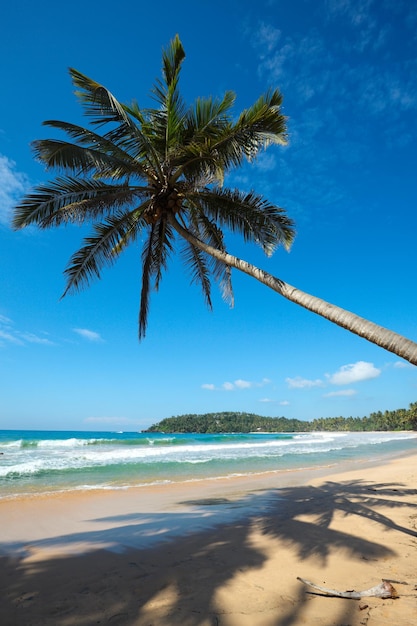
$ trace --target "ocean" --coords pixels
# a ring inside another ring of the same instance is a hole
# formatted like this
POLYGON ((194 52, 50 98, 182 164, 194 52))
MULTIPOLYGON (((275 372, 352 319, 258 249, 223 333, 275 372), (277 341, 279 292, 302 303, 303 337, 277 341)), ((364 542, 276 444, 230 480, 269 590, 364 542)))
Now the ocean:
POLYGON ((0 498, 9 498, 45 493, 99 489, 126 489, 133 486, 202 480, 313 468, 336 467, 342 463, 354 464, 360 461, 379 462, 387 457, 415 451, 417 444, 417 432, 368 432, 272 433, 234 434, 178 434, 118 432, 53 431, 0 430, 0 498))

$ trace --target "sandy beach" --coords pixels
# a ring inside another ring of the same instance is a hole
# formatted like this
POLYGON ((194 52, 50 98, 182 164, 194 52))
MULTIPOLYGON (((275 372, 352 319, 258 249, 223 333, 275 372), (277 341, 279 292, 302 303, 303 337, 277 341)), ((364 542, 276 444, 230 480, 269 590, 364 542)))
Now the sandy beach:
POLYGON ((0 500, 0 525, 1 585, 0 622, 3 626, 89 626, 95 624, 150 626, 288 626, 292 625, 325 626, 409 626, 417 621, 417 522, 417 455, 400 457, 380 465, 352 464, 346 469, 286 472, 255 477, 183 483, 112 491, 81 492, 0 500), (383 600, 373 597, 356 600, 319 596, 297 580, 298 576, 335 590, 365 590, 387 579, 392 581, 399 598, 383 600))

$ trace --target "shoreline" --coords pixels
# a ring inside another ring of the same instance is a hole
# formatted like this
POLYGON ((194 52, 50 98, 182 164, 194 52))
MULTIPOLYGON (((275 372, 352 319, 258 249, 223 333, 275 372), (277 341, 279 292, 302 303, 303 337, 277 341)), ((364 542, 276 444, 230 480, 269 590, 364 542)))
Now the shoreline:
MULTIPOLYGON (((133 478, 120 484, 94 484, 58 486, 53 487, 42 485, 35 489, 36 481, 27 491, 23 491, 21 486, 17 491, 12 491, 10 487, 0 494, 0 503, 5 501, 58 496, 87 493, 91 494, 121 492, 133 489, 146 489, 163 486, 190 485, 197 482, 202 484, 223 481, 251 481, 271 477, 281 478, 287 474, 291 475, 297 473, 311 473, 325 475, 329 472, 333 473, 341 471, 344 467, 347 471, 353 466, 358 467, 362 464, 366 466, 383 463, 390 459, 413 454, 413 449, 402 449, 387 451, 379 450, 376 456, 374 452, 370 457, 357 456, 341 460, 336 457, 326 459, 321 463, 316 462, 308 465, 308 456, 304 458, 305 464, 301 465, 294 464, 287 467, 278 467, 274 469, 262 469, 258 471, 250 470, 246 472, 234 472, 230 474, 210 474, 192 477, 181 475, 167 479, 163 478, 136 483, 133 478)), ((414 431, 403 431, 414 435, 414 431)))
POLYGON ((411 625, 417 613, 415 559, 417 543, 417 511, 416 496, 417 454, 407 452, 388 459, 354 461, 314 471, 297 470, 279 474, 170 484, 117 491, 76 492, 0 501, 0 521, 2 532, 0 543, 0 582, 4 597, 0 607, 0 623, 12 626, 85 626, 108 623, 130 626, 213 626, 280 626, 308 624, 312 626, 411 625), (296 576, 336 589, 368 589, 386 578, 406 584, 394 584, 400 596, 398 600, 365 599, 366 603, 309 594, 296 576))

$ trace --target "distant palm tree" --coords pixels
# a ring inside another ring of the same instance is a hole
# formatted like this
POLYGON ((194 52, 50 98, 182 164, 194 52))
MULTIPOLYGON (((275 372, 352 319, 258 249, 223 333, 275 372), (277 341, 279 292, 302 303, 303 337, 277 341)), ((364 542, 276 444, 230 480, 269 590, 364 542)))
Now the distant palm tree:
POLYGON ((66 270, 67 284, 64 294, 87 285, 93 277, 99 277, 102 268, 113 263, 126 246, 140 237, 144 239, 142 251, 142 283, 139 318, 139 338, 144 337, 147 325, 150 291, 158 288, 178 237, 183 241, 182 256, 191 273, 192 281, 200 283, 207 305, 211 307, 211 278, 219 283, 225 298, 232 302, 231 267, 247 273, 285 297, 417 365, 417 344, 395 333, 297 289, 227 252, 222 229, 240 233, 246 241, 257 242, 269 256, 280 243, 289 249, 294 237, 294 225, 283 210, 252 191, 247 193, 223 187, 224 175, 245 160, 251 161, 270 144, 286 144, 286 121, 280 110, 282 98, 278 90, 268 91, 234 121, 231 112, 236 96, 228 90, 222 99, 198 98, 192 107, 187 107, 178 90, 180 70, 186 54, 177 35, 163 53, 163 80, 158 80, 151 91, 158 108, 141 109, 135 101, 129 105, 119 103, 107 89, 74 69, 69 70, 78 95, 93 128, 106 127, 106 132, 100 134, 77 125, 58 121, 46 121, 46 125, 64 131, 72 141, 38 140, 33 143, 35 155, 46 167, 61 170, 62 175, 30 192, 15 209, 14 226, 20 228, 33 224, 46 228, 66 223, 93 222, 93 233, 72 257, 66 270))

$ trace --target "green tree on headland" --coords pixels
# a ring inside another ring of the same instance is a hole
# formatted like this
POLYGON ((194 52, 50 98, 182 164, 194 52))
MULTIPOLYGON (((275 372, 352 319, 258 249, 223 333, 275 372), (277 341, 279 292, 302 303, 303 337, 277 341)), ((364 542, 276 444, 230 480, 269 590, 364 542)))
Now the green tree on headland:
POLYGON ((191 273, 191 280, 200 284, 207 304, 211 308, 211 279, 219 282, 224 297, 232 303, 231 268, 235 268, 253 277, 291 301, 308 309, 417 365, 417 343, 296 288, 227 252, 224 239, 224 229, 241 234, 245 241, 257 242, 269 256, 279 244, 289 248, 294 238, 293 224, 284 211, 253 191, 247 193, 223 187, 224 175, 247 160, 251 161, 270 144, 284 144, 286 140, 286 123, 281 111, 282 97, 277 89, 269 91, 235 119, 232 110, 236 96, 228 90, 222 99, 198 98, 192 106, 187 106, 178 91, 180 72, 185 53, 177 35, 163 53, 162 79, 157 81, 151 92, 158 108, 140 108, 137 103, 122 104, 103 86, 74 69, 70 70, 76 93, 91 123, 92 130, 61 121, 46 121, 46 125, 65 132, 70 140, 43 139, 33 142, 35 156, 49 169, 55 168, 61 173, 53 181, 39 186, 25 197, 15 210, 14 225, 18 229, 34 223, 42 229, 69 223, 93 223, 93 232, 73 256, 65 272, 67 279, 65 294, 88 285, 91 279, 100 276, 102 268, 112 264, 129 244, 140 239, 142 243, 142 284, 139 317, 139 338, 145 335, 148 318, 150 290, 158 287, 179 238, 182 243, 182 257, 191 273), (101 134, 93 130, 105 127, 106 131, 101 134))
POLYGON ((306 430, 303 427, 306 423, 299 420, 289 420, 285 418, 281 418, 265 417, 250 413, 240 412, 221 412, 219 413, 199 414, 201 415, 189 414, 167 418, 149 428, 146 432, 167 432, 220 433, 244 433, 260 431, 269 432, 292 432, 306 430))
POLYGON ((266 417, 244 412, 226 412, 202 414, 188 414, 166 418, 152 426, 144 432, 186 433, 232 433, 267 432, 282 432, 339 431, 364 431, 417 430, 417 402, 411 404, 408 409, 372 413, 368 416, 363 418, 355 417, 340 417, 318 418, 311 421, 306 421, 281 417, 266 417))

